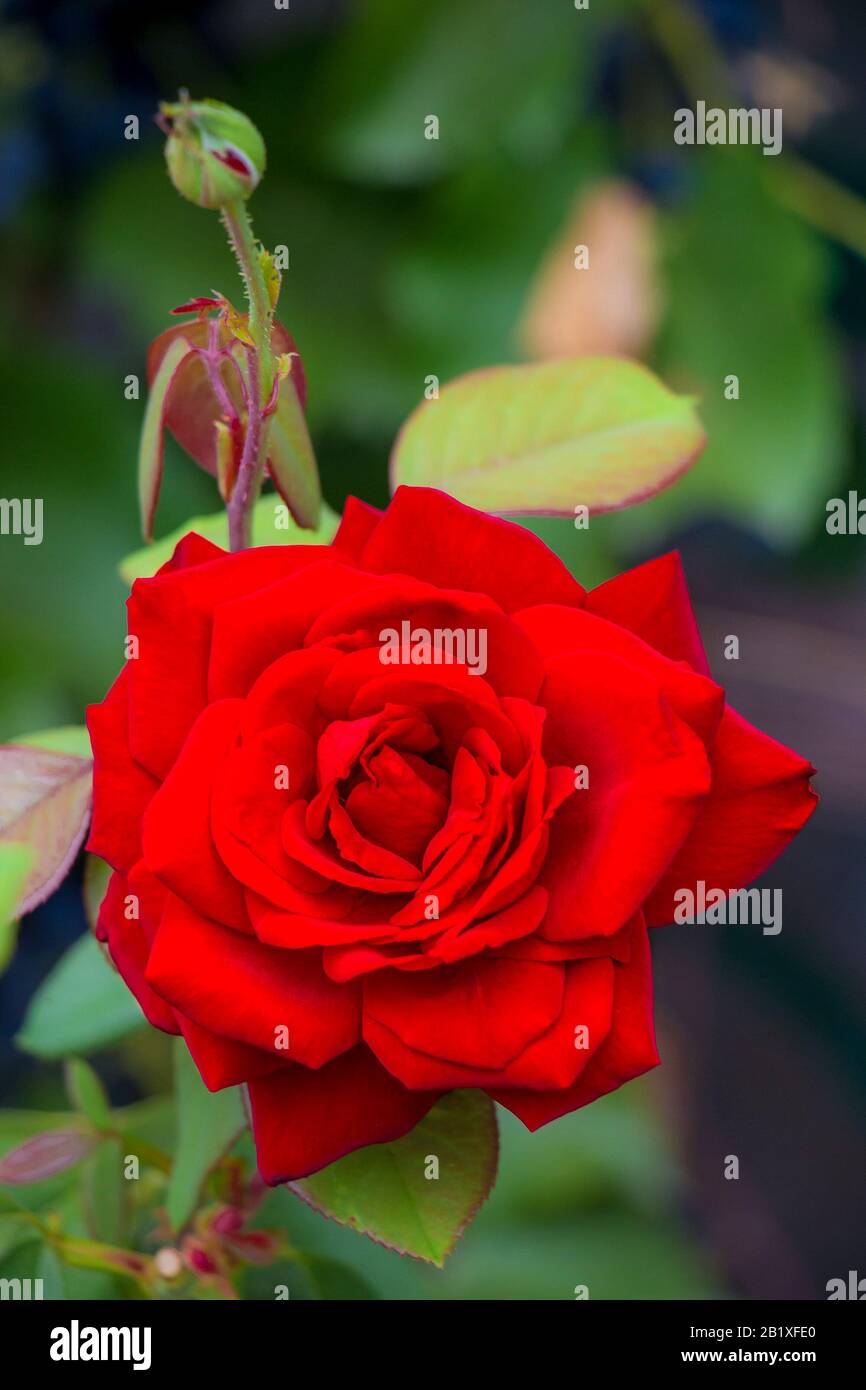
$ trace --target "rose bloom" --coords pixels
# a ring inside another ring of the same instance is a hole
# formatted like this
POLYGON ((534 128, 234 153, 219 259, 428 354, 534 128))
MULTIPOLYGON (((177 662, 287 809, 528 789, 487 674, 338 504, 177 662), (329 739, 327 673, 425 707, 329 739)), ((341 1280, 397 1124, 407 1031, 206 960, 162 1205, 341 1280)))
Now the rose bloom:
POLYGON ((186 537, 157 576, 135 582, 127 608, 138 648, 102 703, 88 710, 94 753, 94 817, 88 848, 114 868, 96 930, 151 1024, 183 1037, 209 1089, 247 1083, 260 1171, 269 1184, 304 1176, 359 1147, 404 1135, 449 1089, 480 1088, 534 1129, 591 1101, 656 1065, 648 927, 673 921, 677 888, 741 888, 768 866, 815 809, 809 764, 732 712, 708 670, 677 556, 665 555, 587 592, 532 533, 425 488, 400 488, 384 515, 351 498, 332 546, 271 546, 229 555, 194 534, 186 537), (486 669, 457 660, 383 662, 383 631, 486 633, 486 669))

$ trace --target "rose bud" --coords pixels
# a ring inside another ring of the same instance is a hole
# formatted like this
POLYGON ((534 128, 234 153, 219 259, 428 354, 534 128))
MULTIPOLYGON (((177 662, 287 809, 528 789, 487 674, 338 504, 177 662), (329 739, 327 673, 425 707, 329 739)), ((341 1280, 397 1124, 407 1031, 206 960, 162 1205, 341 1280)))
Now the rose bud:
POLYGON ((257 186, 264 172, 266 159, 264 142, 256 127, 244 114, 222 103, 213 100, 191 101, 187 93, 182 93, 178 103, 161 103, 158 122, 168 136, 165 152, 169 174, 176 189, 186 198, 203 208, 218 209, 233 201, 247 199, 257 186))

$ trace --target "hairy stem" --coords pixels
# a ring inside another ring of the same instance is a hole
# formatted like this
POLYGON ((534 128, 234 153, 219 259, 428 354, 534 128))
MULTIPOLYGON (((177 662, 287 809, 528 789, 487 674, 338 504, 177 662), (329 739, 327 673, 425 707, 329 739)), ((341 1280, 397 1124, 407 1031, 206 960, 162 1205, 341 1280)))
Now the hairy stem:
POLYGON ((239 200, 223 208, 223 218, 244 279, 249 306, 249 326, 254 345, 246 350, 247 372, 247 418, 243 450, 237 476, 228 506, 229 545, 232 551, 248 548, 251 542, 252 510, 259 495, 266 456, 267 423, 262 408, 271 395, 275 373, 275 365, 270 343, 273 318, 270 302, 246 205, 239 200))
POLYGON ((229 203, 223 210, 223 219, 244 280, 249 306, 249 323, 251 335, 261 359, 260 392, 266 398, 270 393, 275 369, 270 343, 273 318, 269 296, 259 260, 258 250, 245 202, 229 203))
POLYGON ((231 552, 247 548, 251 545, 252 510, 258 497, 262 481, 265 427, 261 399, 260 363, 256 349, 247 349, 249 393, 247 421, 242 454, 237 476, 228 505, 229 545, 231 552))

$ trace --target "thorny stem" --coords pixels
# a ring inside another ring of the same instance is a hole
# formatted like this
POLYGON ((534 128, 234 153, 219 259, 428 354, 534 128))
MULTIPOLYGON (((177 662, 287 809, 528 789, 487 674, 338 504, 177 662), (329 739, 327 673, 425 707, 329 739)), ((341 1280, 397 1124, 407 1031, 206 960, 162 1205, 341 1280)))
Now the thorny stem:
POLYGON ((261 391, 264 398, 270 393, 275 367, 270 345, 272 322, 272 311, 248 212, 245 203, 237 201, 225 206, 222 211, 223 219, 244 280, 249 306, 249 325, 255 346, 262 357, 261 391))
POLYGON ((263 461, 262 457, 265 427, 261 399, 261 380, 259 355, 255 349, 247 348, 247 355, 249 389, 248 398, 248 414, 242 454, 237 476, 228 505, 229 549, 233 551, 249 548, 251 542, 252 510, 258 497, 262 481, 263 461))
POLYGON ((232 551, 248 548, 251 542, 252 511, 260 491, 266 452, 267 424, 263 408, 272 391, 275 373, 275 366, 270 344, 272 324, 272 311, 246 206, 242 201, 234 201, 223 208, 223 218, 244 279, 249 306, 249 328, 255 346, 246 349, 247 373, 247 421, 242 455, 237 476, 228 505, 229 546, 232 551))

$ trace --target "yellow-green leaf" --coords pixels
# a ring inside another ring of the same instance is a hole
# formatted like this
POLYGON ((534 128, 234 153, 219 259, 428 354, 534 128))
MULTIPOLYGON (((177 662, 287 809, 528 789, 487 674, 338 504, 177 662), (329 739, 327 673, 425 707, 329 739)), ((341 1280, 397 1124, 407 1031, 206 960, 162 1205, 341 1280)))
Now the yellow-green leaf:
POLYGON ((31 870, 35 850, 28 844, 11 842, 4 844, 0 843, 0 974, 5 969, 14 954, 17 938, 17 920, 18 906, 31 870))
POLYGON ((581 358, 529 365, 500 367, 468 374, 445 386, 438 399, 427 400, 411 415, 397 438, 391 460, 392 484, 433 485, 475 507, 496 513, 573 515, 577 506, 586 506, 590 513, 616 510, 645 499, 669 485, 696 460, 706 439, 691 398, 676 396, 647 369, 635 363, 613 358, 581 358))
POLYGON ((315 527, 320 523, 321 491, 316 460, 304 413, 292 375, 290 373, 281 380, 276 411, 270 420, 267 439, 268 469, 278 491, 300 525, 315 527))
POLYGON ((0 843, 21 843, 29 845, 33 852, 30 870, 13 915, 22 916, 43 902, 57 887, 68 871, 82 842, 90 815, 92 775, 92 758, 22 744, 0 745, 0 843))
POLYGON ((170 345, 161 361, 149 393, 141 433, 138 463, 138 492, 143 535, 147 541, 152 537, 154 520, 162 479, 164 447, 164 425, 169 393, 179 370, 191 352, 190 344, 183 338, 177 338, 170 345))

